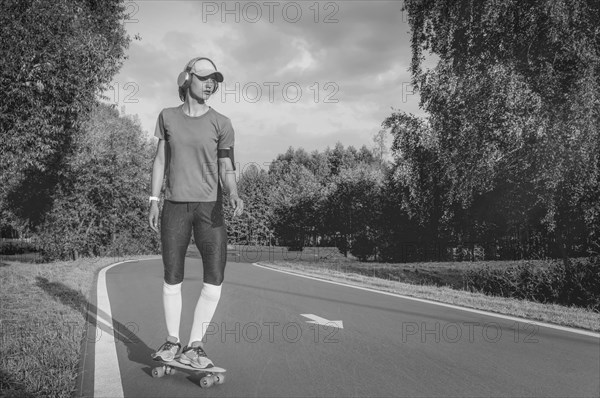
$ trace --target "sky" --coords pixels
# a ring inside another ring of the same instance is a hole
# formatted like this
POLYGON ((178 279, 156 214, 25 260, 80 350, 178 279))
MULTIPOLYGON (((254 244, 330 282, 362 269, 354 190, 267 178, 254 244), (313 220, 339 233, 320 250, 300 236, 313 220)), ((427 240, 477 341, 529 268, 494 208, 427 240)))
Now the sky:
POLYGON ((190 59, 202 56, 213 60, 226 79, 208 102, 211 107, 231 119, 235 132, 235 162, 243 169, 251 164, 266 170, 270 162, 290 147, 321 152, 339 142, 346 147, 374 146, 373 137, 381 128, 382 121, 396 109, 422 116, 417 95, 410 84, 410 29, 400 1, 355 0, 335 1, 223 1, 127 0, 125 4, 129 14, 125 22, 128 35, 142 39, 132 41, 127 52, 128 56, 106 95, 126 114, 138 116, 144 131, 153 136, 158 114, 163 109, 181 104, 177 91, 176 78, 190 59))

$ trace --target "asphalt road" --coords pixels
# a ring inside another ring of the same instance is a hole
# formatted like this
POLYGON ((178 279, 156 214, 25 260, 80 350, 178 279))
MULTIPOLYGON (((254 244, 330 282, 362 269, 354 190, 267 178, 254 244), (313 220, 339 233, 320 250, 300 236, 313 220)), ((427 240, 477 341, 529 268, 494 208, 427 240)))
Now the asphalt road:
MULTIPOLYGON (((106 283, 111 312, 114 339, 106 334, 87 341, 84 352, 84 369, 79 396, 93 396, 94 387, 110 385, 127 397, 144 397, 233 396, 237 397, 378 396, 430 397, 437 396, 484 397, 507 397, 600 396, 600 339, 567 331, 455 309, 301 277, 262 268, 246 263, 228 263, 221 300, 206 339, 206 350, 216 365, 227 369, 225 384, 205 390, 199 387, 195 378, 184 373, 152 379, 151 370, 154 365, 150 355, 166 338, 161 298, 162 264, 160 259, 119 264, 106 272, 106 283), (100 341, 106 347, 115 347, 114 364, 108 363, 103 350, 93 352, 100 341), (316 324, 310 320, 342 321, 335 327, 316 324), (119 376, 104 376, 93 367, 111 372, 119 376)), ((184 300, 181 338, 186 344, 192 321, 191 317, 202 286, 202 272, 200 259, 188 258, 183 293, 184 300)), ((102 308, 98 312, 99 328, 109 331, 103 322, 109 317, 102 308)), ((258 260, 247 256, 238 256, 245 261, 258 260)), ((90 312, 97 312, 92 304, 90 312)))

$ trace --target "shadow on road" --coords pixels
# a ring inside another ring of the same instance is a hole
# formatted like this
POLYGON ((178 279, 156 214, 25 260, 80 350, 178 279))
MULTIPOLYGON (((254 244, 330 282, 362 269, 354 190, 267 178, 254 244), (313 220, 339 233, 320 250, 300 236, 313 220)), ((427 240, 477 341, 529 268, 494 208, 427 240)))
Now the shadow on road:
POLYGON ((148 366, 144 370, 150 377, 153 362, 150 355, 154 350, 147 346, 135 333, 135 325, 124 325, 117 321, 88 301, 82 293, 71 288, 61 283, 48 281, 48 279, 37 276, 35 284, 41 288, 61 303, 69 306, 82 314, 85 318, 87 323, 86 326, 87 333, 82 337, 89 342, 96 342, 103 338, 108 338, 107 334, 112 333, 115 339, 126 346, 129 360, 148 366))

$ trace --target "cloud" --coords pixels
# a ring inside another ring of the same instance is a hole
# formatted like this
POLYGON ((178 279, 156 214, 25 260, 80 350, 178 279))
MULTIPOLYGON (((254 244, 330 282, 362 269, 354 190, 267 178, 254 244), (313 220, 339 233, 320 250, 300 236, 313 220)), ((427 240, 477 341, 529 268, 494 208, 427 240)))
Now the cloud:
MULTIPOLYGON (((410 49, 408 37, 404 32, 409 29, 403 18, 398 2, 340 2, 337 9, 325 7, 322 2, 319 17, 322 21, 327 15, 332 15, 337 19, 337 23, 314 23, 313 3, 301 3, 304 17, 296 23, 289 23, 276 13, 272 24, 265 18, 254 24, 243 22, 227 25, 238 33, 225 43, 229 53, 228 60, 236 65, 235 69, 243 72, 234 74, 232 78, 243 86, 249 82, 255 82, 261 85, 266 82, 278 82, 281 86, 293 82, 307 88, 316 83, 322 87, 328 83, 334 84, 347 102, 376 90, 386 89, 386 85, 400 84, 411 81, 407 69, 410 64, 410 49)), ((215 28, 223 24, 219 18, 210 25, 215 28)))
MULTIPOLYGON (((254 2, 262 8, 262 18, 254 23, 245 22, 255 16, 248 16, 250 11, 244 12, 244 2, 194 2, 199 14, 209 9, 213 12, 202 17, 209 30, 227 29, 229 37, 222 37, 221 44, 228 55, 228 61, 250 74, 251 79, 261 76, 273 75, 273 70, 294 62, 300 56, 313 61, 311 67, 304 72, 306 78, 327 74, 332 78, 341 79, 352 77, 362 77, 385 70, 393 61, 410 53, 407 31, 409 26, 404 22, 399 1, 349 1, 345 2, 254 2), (302 16, 297 22, 288 22, 297 7, 301 8, 302 16), (270 3, 273 10, 273 22, 269 22, 268 12, 270 3), (328 17, 336 21, 330 24, 323 21, 328 17), (287 8, 288 18, 283 10, 289 4, 297 4, 287 8), (318 8, 319 14, 315 23, 315 13, 318 8), (239 22, 235 22, 237 15, 239 22)), ((294 77, 299 72, 291 69, 289 75, 282 74, 282 78, 294 77)), ((406 60, 407 67, 410 60, 409 56, 406 60)))
POLYGON ((419 115, 418 96, 412 91, 408 69, 411 57, 409 28, 398 1, 365 1, 319 2, 161 1, 139 2, 138 23, 127 25, 130 35, 140 33, 142 41, 131 43, 129 55, 116 81, 134 81, 139 85, 138 102, 125 104, 129 113, 138 113, 146 131, 153 133, 157 115, 163 107, 179 105, 175 80, 188 60, 196 56, 207 56, 214 60, 226 79, 220 90, 208 103, 232 119, 237 136, 236 158, 259 162, 270 161, 290 146, 323 150, 339 141, 356 147, 372 145, 372 134, 380 128, 381 121, 391 113, 393 106, 419 115), (266 4, 275 4, 271 11, 266 4), (301 15, 295 12, 300 7, 301 15))

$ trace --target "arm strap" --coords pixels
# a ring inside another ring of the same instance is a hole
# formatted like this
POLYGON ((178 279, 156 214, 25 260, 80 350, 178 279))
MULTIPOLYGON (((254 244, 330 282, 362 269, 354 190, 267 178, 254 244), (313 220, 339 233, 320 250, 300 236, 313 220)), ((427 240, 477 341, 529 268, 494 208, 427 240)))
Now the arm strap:
POLYGON ((217 152, 217 157, 220 158, 230 158, 232 163, 233 169, 235 172, 236 168, 234 157, 234 150, 233 146, 228 149, 218 149, 217 152))

